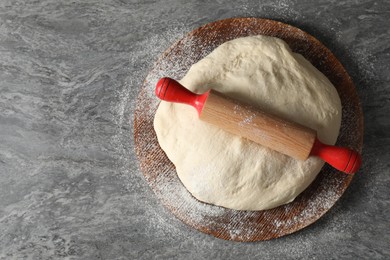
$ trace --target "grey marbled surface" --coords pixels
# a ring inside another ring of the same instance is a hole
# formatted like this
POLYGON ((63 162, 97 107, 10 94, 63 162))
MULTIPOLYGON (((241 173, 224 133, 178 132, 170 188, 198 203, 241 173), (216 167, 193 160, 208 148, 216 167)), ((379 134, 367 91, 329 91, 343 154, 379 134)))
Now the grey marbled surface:
POLYGON ((390 259, 389 196, 390 172, 390 30, 390 2, 365 0, 277 1, 185 1, 173 0, 167 1, 103 0, 63 1, 1 0, 0 5, 0 259, 266 259, 390 259), (163 50, 186 33, 204 24, 221 18, 248 16, 271 18, 292 24, 312 34, 330 48, 345 66, 355 82, 363 107, 365 119, 364 165, 336 206, 316 223, 299 232, 276 240, 254 243, 239 243, 220 240, 191 229, 176 219, 161 205, 143 178, 134 151, 132 121, 135 101, 142 82, 152 64, 163 50))

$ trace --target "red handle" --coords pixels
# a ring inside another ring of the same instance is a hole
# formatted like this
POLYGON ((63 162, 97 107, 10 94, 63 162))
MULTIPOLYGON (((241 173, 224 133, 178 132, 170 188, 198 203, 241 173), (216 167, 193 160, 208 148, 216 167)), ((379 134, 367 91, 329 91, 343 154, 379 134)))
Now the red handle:
POLYGON ((209 92, 204 93, 199 95, 192 92, 185 88, 185 87, 175 80, 170 78, 164 77, 159 80, 156 86, 156 91, 155 89, 156 96, 162 100, 170 102, 181 103, 187 104, 192 106, 197 109, 199 115, 200 115, 204 104, 208 96, 209 92))
POLYGON ((317 138, 315 141, 310 155, 317 156, 325 161, 335 168, 348 174, 352 174, 356 172, 360 168, 362 160, 361 155, 357 152, 352 150, 345 147, 341 147, 328 145, 321 143, 317 138))

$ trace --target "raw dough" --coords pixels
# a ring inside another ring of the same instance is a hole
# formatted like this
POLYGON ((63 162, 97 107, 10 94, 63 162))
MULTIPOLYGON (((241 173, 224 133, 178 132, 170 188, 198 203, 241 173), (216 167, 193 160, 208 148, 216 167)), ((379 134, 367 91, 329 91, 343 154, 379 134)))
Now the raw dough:
MULTIPOLYGON (((237 210, 260 210, 269 209, 290 202, 312 182, 324 164, 320 159, 312 157, 305 161, 299 161, 224 131, 199 120, 195 109, 187 105, 169 103, 162 101, 159 106, 154 119, 154 126, 161 147, 176 167, 179 178, 192 195, 201 201, 237 210)), ((224 43, 203 59, 192 66, 186 75, 180 82, 193 92, 203 93, 212 88, 229 96, 302 124, 317 130, 319 139, 325 143, 334 144, 337 138, 341 121, 341 104, 337 91, 327 78, 299 54, 293 53, 285 42, 277 38, 265 36, 252 36, 237 39, 224 43)))

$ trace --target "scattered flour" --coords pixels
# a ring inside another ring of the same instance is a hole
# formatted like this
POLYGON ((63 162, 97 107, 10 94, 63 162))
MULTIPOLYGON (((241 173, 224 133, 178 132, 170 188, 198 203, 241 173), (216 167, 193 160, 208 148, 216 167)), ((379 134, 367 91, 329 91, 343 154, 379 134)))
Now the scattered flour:
MULTIPOLYGON (((173 165, 167 159, 157 143, 152 124, 154 115, 159 102, 154 95, 155 84, 160 77, 166 76, 174 78, 181 78, 189 67, 203 56, 207 55, 215 47, 208 43, 201 46, 202 52, 194 57, 194 44, 199 44, 196 39, 187 36, 184 41, 178 43, 182 45, 183 52, 176 56, 172 48, 168 49, 154 65, 151 71, 146 78, 135 108, 135 128, 144 128, 140 131, 137 131, 135 141, 136 148, 142 146, 142 150, 137 151, 138 156, 141 163, 141 168, 148 182, 152 189, 165 206, 177 217, 187 224, 205 233, 212 233, 223 239, 242 241, 250 241, 260 237, 268 239, 288 234, 298 230, 314 222, 328 210, 339 198, 352 178, 348 176, 337 177, 337 172, 330 170, 325 174, 319 175, 320 179, 314 188, 315 192, 310 187, 304 196, 310 196, 305 205, 299 197, 292 203, 268 211, 236 211, 199 202, 188 192, 178 179, 173 165), (297 205, 301 210, 293 216, 288 215, 291 211, 296 210, 297 205), (160 162, 150 163, 151 159, 155 159, 160 162), (138 122, 141 117, 146 120, 138 122)), ((343 112, 343 121, 348 121, 342 125, 342 132, 350 128, 349 122, 357 116, 351 107, 347 107, 343 112)), ((346 140, 358 143, 362 140, 358 137, 353 140, 346 140)), ((232 30, 240 34, 240 25, 232 30)), ((249 115, 242 124, 249 123, 251 119, 249 115)), ((306 35, 302 32, 302 38, 305 43, 306 35)), ((179 34, 174 33, 172 38, 168 42, 179 34)), ((303 46, 304 51, 309 46, 303 46)), ((345 136, 341 136, 342 142, 345 136)), ((251 34, 250 30, 245 32, 251 34)), ((346 100, 344 96, 343 105, 346 100)))

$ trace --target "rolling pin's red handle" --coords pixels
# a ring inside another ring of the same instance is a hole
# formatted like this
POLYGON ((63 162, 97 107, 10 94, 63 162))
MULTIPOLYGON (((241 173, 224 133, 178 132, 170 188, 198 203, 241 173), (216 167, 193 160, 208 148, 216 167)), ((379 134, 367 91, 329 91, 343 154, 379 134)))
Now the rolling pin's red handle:
POLYGON ((187 89, 182 85, 178 82, 170 78, 164 77, 159 80, 156 86, 156 91, 155 89, 156 96, 162 100, 170 102, 181 103, 187 104, 192 106, 197 109, 199 116, 203 108, 205 102, 208 96, 209 92, 204 93, 199 95, 192 92, 187 89))
POLYGON ((322 143, 316 138, 310 155, 317 156, 319 157, 335 168, 339 170, 348 174, 352 174, 356 172, 360 168, 362 160, 361 155, 357 152, 352 150, 345 147, 334 146, 328 145, 322 143))

